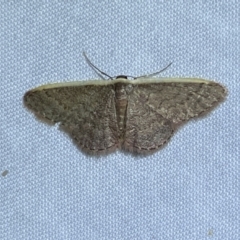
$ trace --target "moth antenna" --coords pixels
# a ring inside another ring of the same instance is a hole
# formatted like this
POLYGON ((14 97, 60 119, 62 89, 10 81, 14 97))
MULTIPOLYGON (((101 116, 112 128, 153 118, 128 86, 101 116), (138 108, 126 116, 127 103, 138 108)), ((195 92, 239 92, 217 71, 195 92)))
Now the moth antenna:
POLYGON ((148 77, 146 78, 151 77, 152 77, 157 75, 164 71, 172 65, 172 61, 171 63, 169 63, 166 67, 159 71, 151 74, 139 76, 140 77, 136 77, 133 79, 139 78, 148 77))
POLYGON ((93 64, 87 56, 85 52, 83 50, 83 55, 85 59, 88 64, 95 72, 95 73, 103 79, 106 79, 101 75, 104 75, 111 79, 113 79, 111 76, 106 73, 102 71, 97 67, 93 64))

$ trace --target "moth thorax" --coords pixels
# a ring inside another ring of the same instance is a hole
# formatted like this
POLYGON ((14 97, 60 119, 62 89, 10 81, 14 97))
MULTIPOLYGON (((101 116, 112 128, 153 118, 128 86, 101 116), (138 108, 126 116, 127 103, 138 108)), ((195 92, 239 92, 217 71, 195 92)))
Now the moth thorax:
POLYGON ((126 90, 126 84, 122 83, 116 83, 115 88, 115 101, 116 111, 117 115, 120 138, 121 140, 124 134, 125 124, 125 118, 127 106, 127 102, 128 96, 126 90))

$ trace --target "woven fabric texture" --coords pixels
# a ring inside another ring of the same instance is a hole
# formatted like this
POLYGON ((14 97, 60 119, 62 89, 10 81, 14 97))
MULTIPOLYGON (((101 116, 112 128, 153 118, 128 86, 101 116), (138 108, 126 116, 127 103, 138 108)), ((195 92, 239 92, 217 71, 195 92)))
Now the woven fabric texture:
POLYGON ((1 118, 0 133, 0 234, 1 240, 28 239, 64 239, 104 240, 113 239, 128 240, 169 239, 188 240, 214 239, 235 240, 240 239, 240 191, 239 162, 240 150, 239 146, 240 134, 239 120, 240 116, 240 70, 239 66, 240 46, 240 2, 232 0, 225 1, 85 1, 14 1, 0 0, 0 76, 1 80, 0 95, 1 118), (193 120, 179 129, 167 145, 160 151, 145 158, 118 151, 112 154, 98 158, 85 155, 74 145, 69 137, 56 126, 49 126, 39 121, 23 106, 22 97, 27 90, 46 83, 79 80, 98 79, 98 77, 86 63, 81 54, 84 50, 94 64, 112 76, 123 74, 136 76, 156 72, 172 62, 172 66, 160 75, 165 76, 199 77, 215 80, 228 87, 228 96, 226 101, 204 118, 193 120))

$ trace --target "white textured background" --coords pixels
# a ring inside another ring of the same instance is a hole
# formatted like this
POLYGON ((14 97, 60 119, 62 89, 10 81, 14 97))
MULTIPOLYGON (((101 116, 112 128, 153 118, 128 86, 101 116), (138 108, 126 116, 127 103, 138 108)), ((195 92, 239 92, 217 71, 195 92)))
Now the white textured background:
POLYGON ((5 177, 0 174, 0 239, 64 239, 121 239, 168 239, 189 240, 214 239, 235 240, 240 239, 240 186, 239 151, 240 130, 239 123, 240 69, 239 65, 240 49, 240 1, 233 1, 119 1, 8 1, 0 0, 0 76, 1 80, 0 95, 0 172, 10 171, 5 177), (160 76, 193 76, 216 80, 229 88, 229 94, 226 101, 205 118, 189 122, 179 130, 164 149, 149 157, 141 158, 119 152, 98 159, 83 155, 63 132, 37 121, 32 114, 23 107, 22 98, 26 91, 36 86, 49 82, 92 79, 98 78, 81 56, 83 49, 97 66, 111 75, 127 74, 136 76, 154 72, 166 66, 170 61, 174 64, 160 76))

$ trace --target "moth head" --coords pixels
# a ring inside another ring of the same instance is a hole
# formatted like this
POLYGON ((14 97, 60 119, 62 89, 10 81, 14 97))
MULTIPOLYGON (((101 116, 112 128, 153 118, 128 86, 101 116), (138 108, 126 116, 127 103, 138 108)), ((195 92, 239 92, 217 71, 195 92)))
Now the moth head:
POLYGON ((116 79, 123 78, 123 79, 127 79, 129 78, 125 75, 120 75, 116 76, 116 79))

